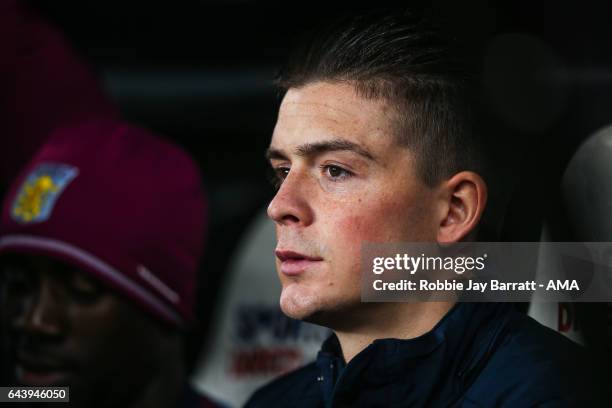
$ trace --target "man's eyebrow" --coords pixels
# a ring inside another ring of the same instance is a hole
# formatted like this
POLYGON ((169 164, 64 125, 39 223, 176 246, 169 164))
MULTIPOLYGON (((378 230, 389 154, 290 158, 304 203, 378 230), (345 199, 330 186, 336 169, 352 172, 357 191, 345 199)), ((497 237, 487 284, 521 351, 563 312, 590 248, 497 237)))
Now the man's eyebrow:
MULTIPOLYGON (((334 139, 332 140, 312 143, 308 143, 298 146, 295 150, 297 155, 302 157, 320 154, 325 152, 338 151, 350 151, 360 155, 369 160, 376 161, 374 157, 367 149, 356 143, 343 139, 334 139)), ((286 160, 287 158, 286 154, 280 150, 271 147, 266 152, 266 158, 269 160, 275 159, 280 160, 286 160)))
POLYGON ((267 160, 287 160, 287 156, 280 150, 270 147, 266 150, 265 156, 267 160))

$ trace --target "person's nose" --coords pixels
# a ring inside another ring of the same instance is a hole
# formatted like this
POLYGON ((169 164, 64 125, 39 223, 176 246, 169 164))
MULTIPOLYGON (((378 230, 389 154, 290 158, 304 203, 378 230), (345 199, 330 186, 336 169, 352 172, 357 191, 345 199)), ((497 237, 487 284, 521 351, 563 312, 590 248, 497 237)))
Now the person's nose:
POLYGON ((65 315, 63 305, 51 282, 44 280, 28 295, 21 299, 21 306, 14 321, 16 329, 33 334, 52 336, 57 336, 61 334, 65 324, 65 315))
POLYGON ((306 227, 314 222, 314 214, 312 206, 312 202, 315 193, 312 188, 312 181, 307 173, 302 170, 291 169, 274 197, 270 203, 267 210, 267 214, 277 225, 306 227))

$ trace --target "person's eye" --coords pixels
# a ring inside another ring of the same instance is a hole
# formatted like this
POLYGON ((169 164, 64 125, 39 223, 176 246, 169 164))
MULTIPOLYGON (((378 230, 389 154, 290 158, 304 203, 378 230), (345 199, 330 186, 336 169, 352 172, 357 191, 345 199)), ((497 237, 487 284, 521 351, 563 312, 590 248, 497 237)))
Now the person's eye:
POLYGON ((71 295, 74 300, 80 303, 92 303, 99 299, 104 292, 102 286, 98 283, 84 276, 80 273, 75 273, 69 280, 67 284, 71 295))
POLYGON ((73 301, 84 304, 89 303, 93 303, 100 299, 103 293, 102 289, 84 289, 76 287, 70 287, 70 295, 73 301))
POLYGON ((288 166, 277 166, 272 168, 272 173, 271 181, 274 188, 279 189, 281 184, 285 180, 289 173, 290 169, 288 166))
POLYGON ((32 277, 28 273, 21 271, 16 270, 8 268, 4 271, 3 278, 3 283, 6 290, 7 294, 20 296, 25 294, 31 291, 34 284, 32 277))
POLYGON ((322 171, 323 171, 325 176, 327 176, 330 180, 334 181, 338 181, 346 179, 354 175, 352 172, 342 167, 337 165, 332 165, 326 164, 321 166, 322 171))

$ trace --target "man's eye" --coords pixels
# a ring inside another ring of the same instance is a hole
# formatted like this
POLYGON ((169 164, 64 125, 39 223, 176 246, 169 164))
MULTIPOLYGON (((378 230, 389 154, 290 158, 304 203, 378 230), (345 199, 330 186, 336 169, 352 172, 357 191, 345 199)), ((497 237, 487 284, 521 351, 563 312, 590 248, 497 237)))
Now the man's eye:
POLYGON ((81 288, 75 287, 70 287, 70 296, 72 300, 81 303, 93 303, 97 301, 103 294, 103 290, 99 289, 92 290, 88 289, 85 290, 81 288))
POLYGON ((288 175, 291 168, 287 167, 282 166, 284 167, 279 167, 273 168, 273 174, 271 178, 272 184, 277 190, 288 175))
POLYGON ((353 173, 339 166, 335 165, 323 165, 322 168, 324 172, 328 177, 334 181, 341 180, 352 176, 353 173))
POLYGON ((276 173, 278 178, 284 180, 287 176, 289 172, 289 168, 286 167, 276 168, 276 173))
POLYGON ((28 273, 9 269, 4 272, 3 279, 3 283, 6 290, 8 294, 17 295, 23 295, 31 290, 34 285, 33 279, 28 273))
POLYGON ((87 277, 80 270, 66 275, 64 284, 70 294, 72 299, 80 303, 90 303, 94 302, 104 294, 104 289, 99 283, 87 277))
POLYGON ((71 284, 75 289, 83 292, 87 292, 91 293, 96 292, 100 290, 100 285, 96 282, 86 277, 81 273, 76 273, 72 278, 71 284))

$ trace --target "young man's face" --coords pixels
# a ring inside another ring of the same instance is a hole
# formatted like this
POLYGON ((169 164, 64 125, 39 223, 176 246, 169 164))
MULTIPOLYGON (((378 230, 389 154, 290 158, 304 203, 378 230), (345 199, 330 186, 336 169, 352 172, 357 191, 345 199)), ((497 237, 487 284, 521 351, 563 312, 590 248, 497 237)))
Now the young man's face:
POLYGON ((123 405, 142 385, 156 368, 157 322, 147 316, 128 301, 104 287, 101 283, 69 265, 43 257, 20 256, 2 260, 2 275, 3 289, 2 293, 4 318, 8 326, 10 346, 15 362, 14 376, 17 383, 26 386, 52 386, 69 385, 71 406, 80 407, 111 406, 115 404, 123 405))
POLYGON ((268 155, 272 166, 282 182, 268 209, 268 215, 275 221, 277 236, 276 264, 282 285, 281 308, 290 317, 308 320, 332 327, 340 324, 349 316, 357 317, 365 306, 360 301, 360 250, 363 242, 435 241, 437 229, 435 218, 435 191, 422 184, 416 173, 415 158, 411 152, 396 141, 396 112, 384 100, 369 100, 357 95, 351 84, 317 82, 297 89, 290 89, 281 104, 268 155))

